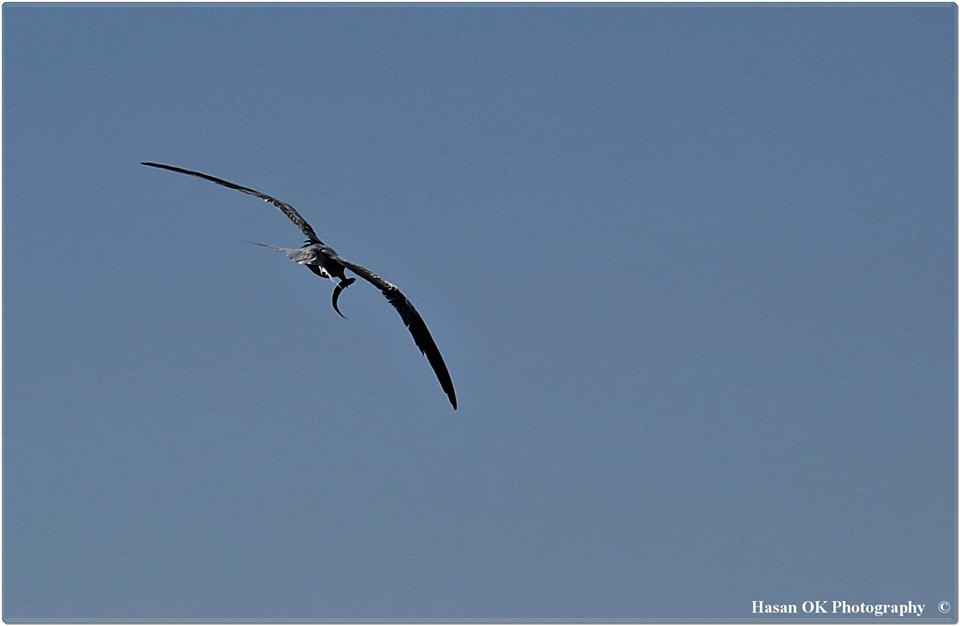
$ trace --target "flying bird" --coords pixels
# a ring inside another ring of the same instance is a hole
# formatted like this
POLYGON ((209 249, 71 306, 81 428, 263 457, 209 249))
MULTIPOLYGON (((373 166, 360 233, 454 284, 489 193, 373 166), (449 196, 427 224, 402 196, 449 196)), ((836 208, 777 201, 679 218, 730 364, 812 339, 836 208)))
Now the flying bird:
POLYGON ((345 276, 345 270, 349 270, 376 287, 399 314, 421 352, 426 356, 454 410, 457 408, 457 399, 451 378, 441 355, 424 321, 413 305, 396 286, 369 269, 340 257, 332 248, 321 241, 313 229, 292 205, 261 192, 203 173, 174 166, 150 162, 141 162, 146 166, 158 168, 198 177, 259 198, 275 206, 291 220, 304 234, 306 242, 299 248, 292 249, 262 244, 256 244, 284 252, 293 261, 304 266, 320 277, 339 280, 334 289, 332 297, 332 306, 338 314, 344 317, 338 307, 338 299, 343 290, 357 279, 345 276))

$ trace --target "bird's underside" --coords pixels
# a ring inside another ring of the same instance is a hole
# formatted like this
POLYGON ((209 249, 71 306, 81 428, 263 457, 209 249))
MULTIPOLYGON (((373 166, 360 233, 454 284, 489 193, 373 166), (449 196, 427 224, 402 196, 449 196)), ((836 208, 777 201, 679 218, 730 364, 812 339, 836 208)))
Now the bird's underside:
POLYGON ((357 279, 345 276, 345 270, 349 270, 378 288, 388 301, 397 311, 421 352, 426 356, 453 408, 457 409, 457 400, 452 381, 442 357, 422 318, 412 304, 396 286, 364 267, 344 259, 319 239, 313 229, 290 204, 263 193, 210 175, 173 166, 144 161, 143 165, 195 176, 259 198, 275 206, 300 228, 307 240, 301 248, 285 248, 264 244, 257 244, 284 252, 294 261, 306 267, 319 277, 339 280, 332 295, 332 304, 335 311, 342 316, 337 303, 341 292, 357 279))
POLYGON ((342 276, 343 267, 331 263, 331 259, 337 255, 334 250, 320 243, 312 244, 308 242, 303 247, 295 249, 285 248, 257 242, 249 242, 254 244, 284 252, 293 261, 304 266, 319 277, 332 280, 339 276, 340 280, 333 291, 331 303, 334 309, 341 317, 345 317, 338 307, 338 299, 344 289, 355 282, 355 278, 342 276), (333 267, 333 271, 328 270, 327 267, 333 267))

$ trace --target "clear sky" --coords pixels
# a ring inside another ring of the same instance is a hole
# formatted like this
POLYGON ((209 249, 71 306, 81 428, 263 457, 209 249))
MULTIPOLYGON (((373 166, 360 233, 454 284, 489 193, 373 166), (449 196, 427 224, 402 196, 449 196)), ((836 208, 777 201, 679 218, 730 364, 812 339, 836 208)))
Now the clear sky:
POLYGON ((806 600, 926 604, 923 618, 956 621, 956 6, 949 4, 894 6, 81 6, 3 5, 3 613, 6 620, 266 619, 557 620, 752 619, 751 602, 800 603, 806 600), (448 364, 461 404, 455 413, 395 312, 373 287, 357 282, 339 301, 348 321, 330 309, 331 284, 249 240, 296 247, 303 237, 276 209, 210 182, 138 165, 146 159, 197 169, 276 195, 297 207, 327 244, 399 285, 422 313, 448 364))

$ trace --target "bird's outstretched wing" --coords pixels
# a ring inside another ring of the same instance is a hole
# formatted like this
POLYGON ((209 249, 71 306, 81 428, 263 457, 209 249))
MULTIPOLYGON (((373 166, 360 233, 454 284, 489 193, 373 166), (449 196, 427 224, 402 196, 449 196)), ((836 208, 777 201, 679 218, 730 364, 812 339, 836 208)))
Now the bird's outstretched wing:
POLYGON ((304 233, 308 243, 322 243, 312 228, 293 206, 283 201, 253 189, 240 185, 203 173, 174 166, 150 162, 141 162, 142 165, 158 168, 202 178, 221 185, 259 198, 277 207, 304 233))
POLYGON ((455 411, 457 407, 457 399, 452 381, 441 354, 432 337, 424 321, 413 305, 396 286, 375 273, 364 267, 337 256, 335 260, 372 284, 380 290, 392 306, 396 309, 405 325, 409 330, 418 348, 426 356, 436 375, 443 390, 446 393, 455 411))

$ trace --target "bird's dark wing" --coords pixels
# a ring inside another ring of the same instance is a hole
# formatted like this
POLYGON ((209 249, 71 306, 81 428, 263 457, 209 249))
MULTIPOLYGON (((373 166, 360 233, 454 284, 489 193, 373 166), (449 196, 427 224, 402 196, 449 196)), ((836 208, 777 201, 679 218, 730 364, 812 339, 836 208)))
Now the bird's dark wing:
POLYGON ((195 176, 259 198, 279 208, 305 235, 309 243, 322 243, 312 228, 296 210, 293 206, 283 201, 250 188, 239 185, 210 175, 173 166, 151 162, 141 162, 142 165, 164 169, 171 171, 195 176))
POLYGON ((418 348, 426 356, 436 375, 445 394, 446 393, 455 411, 457 407, 457 399, 451 378, 441 355, 424 321, 412 304, 397 287, 380 276, 364 267, 336 256, 335 260, 341 263, 346 267, 378 288, 383 294, 391 305, 396 309, 405 325, 409 330, 418 348))

